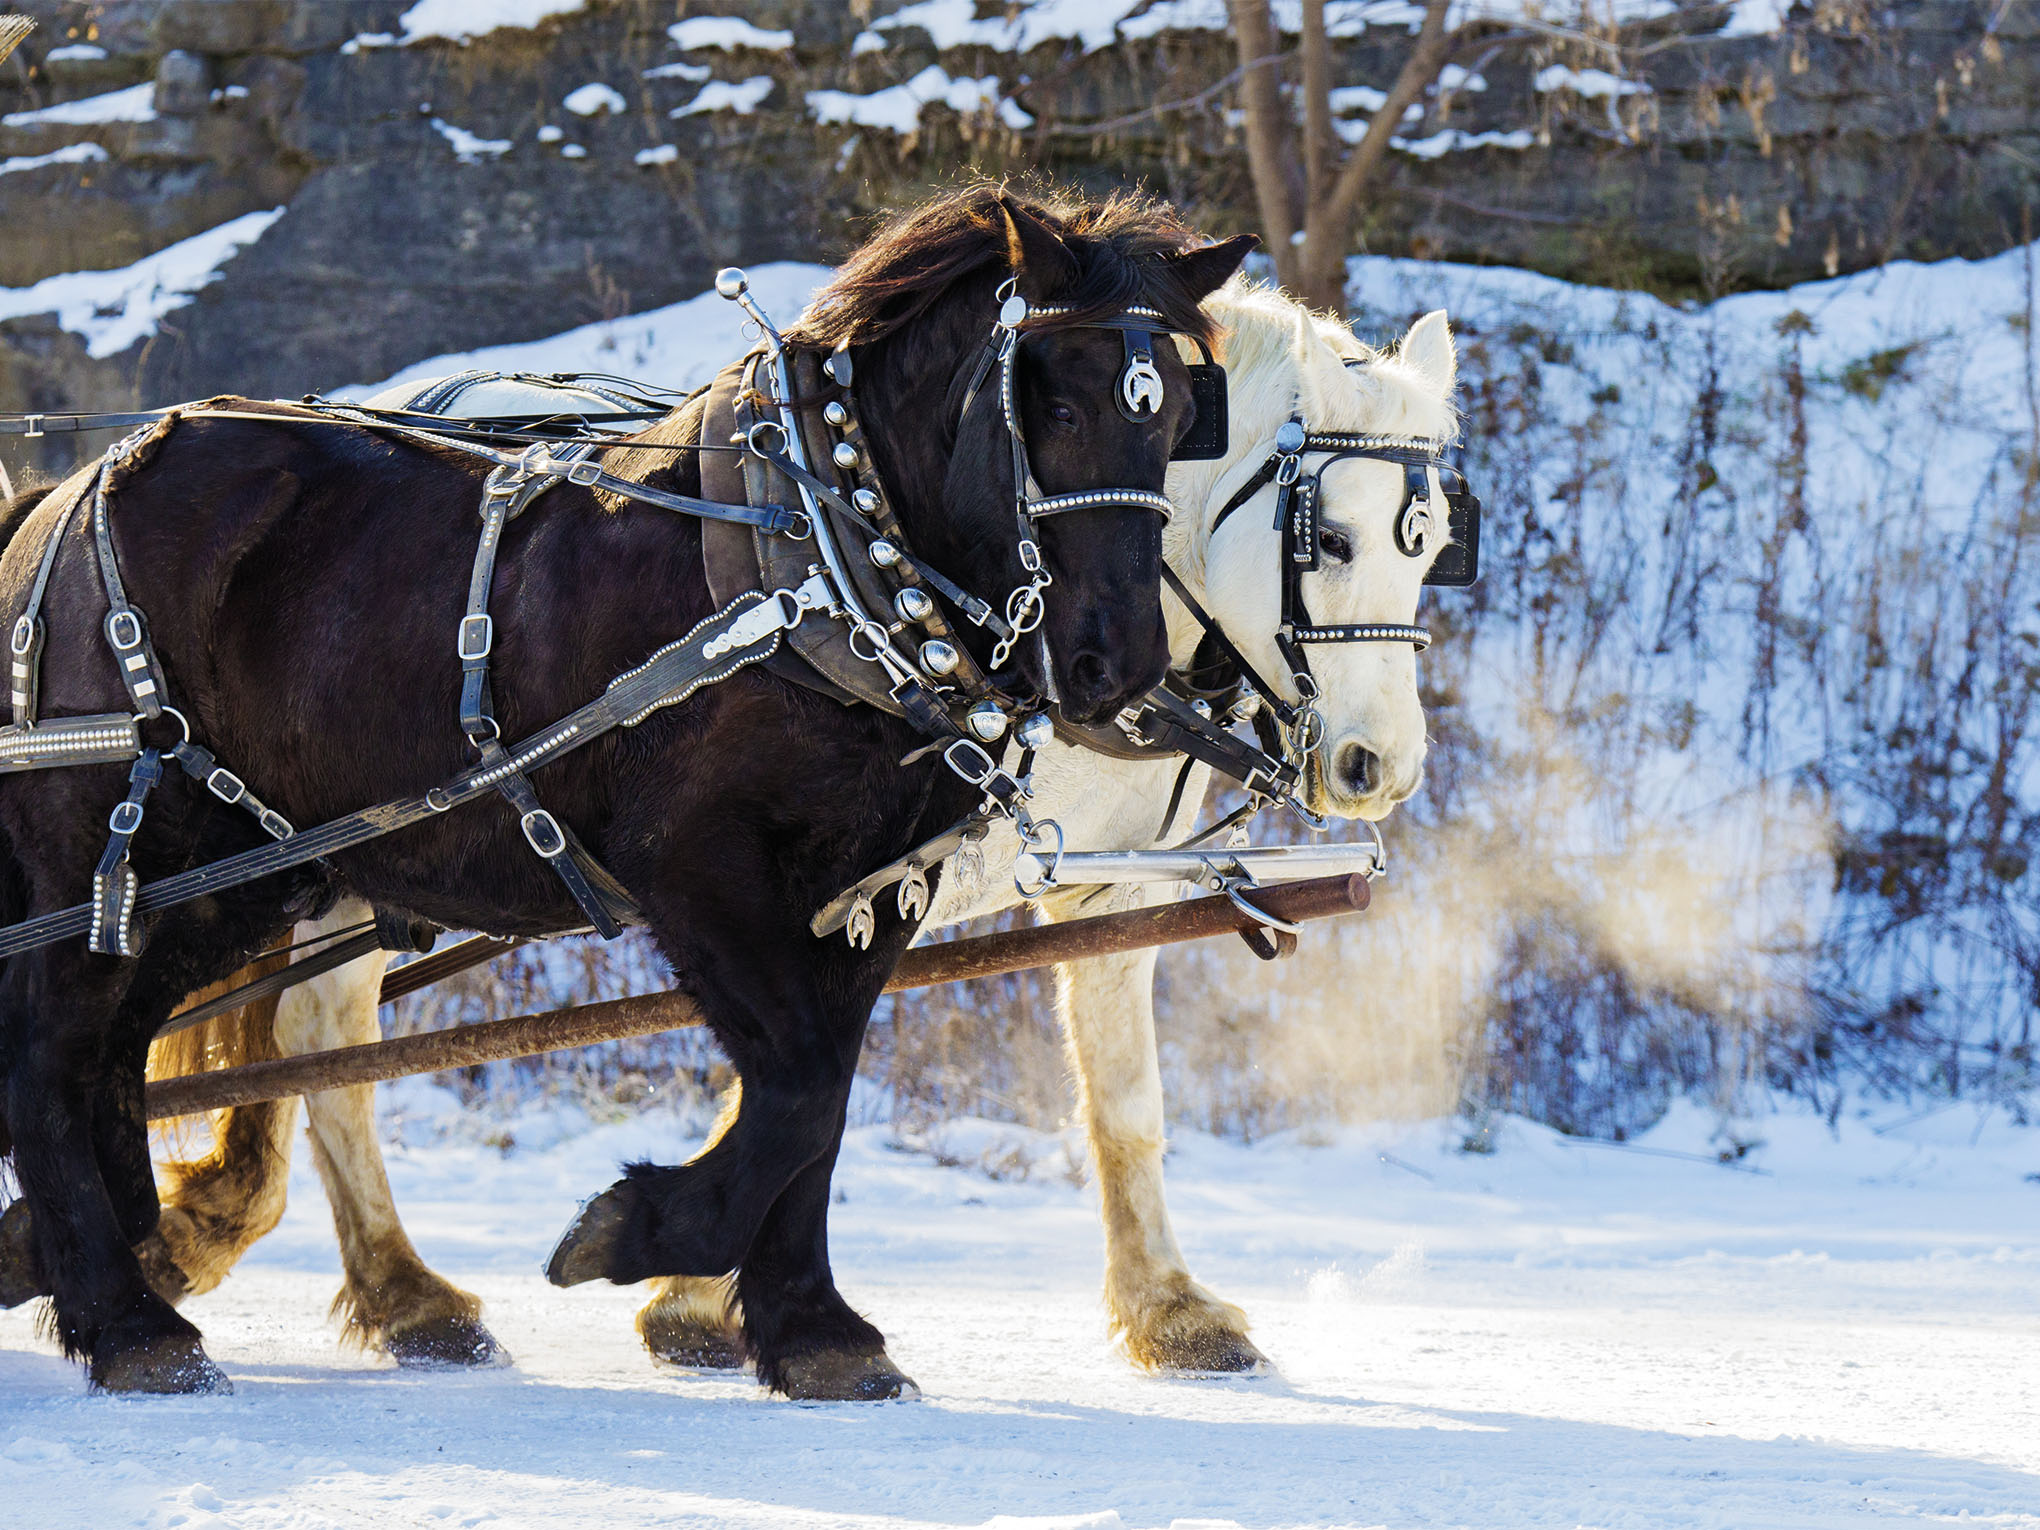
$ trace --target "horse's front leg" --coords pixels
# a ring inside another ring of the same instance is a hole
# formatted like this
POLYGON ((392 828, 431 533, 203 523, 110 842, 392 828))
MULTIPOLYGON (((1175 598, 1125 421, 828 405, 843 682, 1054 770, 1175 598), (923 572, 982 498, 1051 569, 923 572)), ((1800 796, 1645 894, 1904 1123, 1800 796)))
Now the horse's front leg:
POLYGON ((65 948, 30 953, 9 964, 1 998, 12 1040, 7 1109, 22 1200, 9 1217, 23 1228, 31 1283, 52 1292, 56 1335, 67 1355, 89 1361, 92 1386, 112 1391, 195 1392, 231 1390, 224 1375, 204 1353, 197 1330, 150 1288, 133 1247, 153 1229, 157 1208, 142 1114, 146 1031, 122 1041, 121 1013, 128 1003, 133 963, 87 954, 70 942, 65 948))
MULTIPOLYGON (((1152 949, 1056 966, 1057 1011, 1079 1081, 1080 1103, 1102 1202, 1107 1262, 1105 1296, 1113 1327, 1135 1362, 1149 1369, 1232 1372, 1255 1369, 1268 1363, 1249 1338, 1245 1313, 1193 1281, 1170 1225, 1163 1189, 1165 1118, 1155 1039, 1153 989, 1157 950, 1152 949)), ((1139 907, 1147 901, 1147 888, 1135 884, 1104 891, 1053 896, 1043 904, 1049 919, 1069 919, 1139 907)))
MULTIPOLYGON (((363 1085, 319 1092, 306 1097, 314 1159, 332 1210, 345 1276, 332 1310, 345 1319, 347 1339, 383 1351, 406 1366, 480 1366, 508 1364, 508 1354, 480 1321, 481 1301, 433 1272, 414 1249, 394 1205, 376 1128, 373 1086, 363 1085)), ((377 1009, 388 955, 378 951, 285 992, 277 1004, 276 1041, 285 1056, 381 1041, 377 1009)), ((299 925, 298 938, 330 933, 373 917, 365 904, 346 898, 321 921, 299 925)))
POLYGON ((912 930, 894 925, 869 952, 856 952, 841 940, 819 941, 789 918, 785 896, 730 897, 690 902, 684 923, 654 912, 654 923, 680 971, 691 974, 700 1005, 743 1082, 735 1117, 704 1152, 677 1168, 632 1164, 623 1179, 585 1205, 548 1262, 548 1276, 560 1286, 603 1277, 620 1284, 662 1275, 737 1276, 744 1347, 765 1384, 795 1397, 872 1399, 902 1395, 913 1386, 885 1356, 883 1336, 854 1312, 836 1289, 829 1263, 825 1228, 828 1190, 869 1010, 912 930))

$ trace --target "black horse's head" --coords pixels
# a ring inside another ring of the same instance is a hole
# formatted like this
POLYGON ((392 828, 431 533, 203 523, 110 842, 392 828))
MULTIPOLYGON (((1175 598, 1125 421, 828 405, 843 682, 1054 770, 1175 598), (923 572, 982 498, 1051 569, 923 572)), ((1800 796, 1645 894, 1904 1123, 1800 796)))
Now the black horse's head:
MULTIPOLYGON (((1152 201, 1122 196, 1099 202, 1013 193, 1000 185, 976 184, 940 197, 894 223, 853 256, 786 338, 807 346, 851 345, 863 421, 904 530, 917 553, 1004 613, 1011 593, 1039 581, 1025 563, 1026 542, 1038 546, 1046 575, 1038 637, 1012 643, 996 678, 1010 687, 1060 695, 1064 714, 1079 723, 1107 718, 1159 682, 1168 661, 1160 598, 1162 516, 1156 509, 1110 501, 1031 519, 1015 509, 1021 487, 1038 498, 1100 489, 1162 491, 1170 454, 1194 417, 1187 372, 1166 330, 1208 340, 1210 324, 1198 305, 1233 273, 1253 243, 1249 237, 1203 247, 1173 213, 1152 201), (1041 311, 1020 328, 1012 368, 1011 416, 1024 441, 1034 486, 1017 485, 1000 366, 981 367, 1007 291, 1041 311), (1151 354, 1162 397, 1123 409, 1121 394, 1131 351, 1125 330, 1095 327, 1139 307, 1159 312, 1151 354)), ((982 664, 997 654, 993 635, 959 619, 953 622, 982 664)))

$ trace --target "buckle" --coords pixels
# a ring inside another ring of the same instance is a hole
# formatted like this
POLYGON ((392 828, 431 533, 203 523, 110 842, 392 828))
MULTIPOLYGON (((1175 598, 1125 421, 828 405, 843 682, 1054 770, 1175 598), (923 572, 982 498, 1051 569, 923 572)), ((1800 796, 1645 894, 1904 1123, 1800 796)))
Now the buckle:
POLYGON ((130 609, 123 608, 109 612, 105 622, 105 630, 109 643, 117 652, 126 653, 139 648, 143 641, 143 629, 139 616, 130 609))
POLYGON ((473 661, 489 657, 493 647, 493 620, 486 612, 464 616, 459 625, 457 640, 457 656, 464 661, 473 661))
POLYGON ((12 629, 10 639, 10 649, 12 654, 18 657, 26 655, 33 646, 35 631, 34 619, 25 614, 18 618, 12 629))
POLYGON ((205 786, 224 803, 237 804, 247 795, 246 782, 224 767, 216 767, 205 779, 205 786))
POLYGON ((125 800, 116 805, 109 818, 109 828, 116 835, 130 837, 138 831, 144 816, 142 803, 131 800, 125 800))
POLYGON ((955 740, 943 750, 943 760, 954 773, 968 784, 983 787, 998 768, 997 763, 979 744, 966 737, 955 740), (958 759, 959 752, 968 757, 968 764, 958 759))
POLYGON ((293 825, 279 813, 272 809, 264 807, 258 815, 258 821, 261 827, 275 839, 282 840, 291 837, 295 832, 293 825))
POLYGON ((577 486, 591 488, 597 486, 603 474, 601 463, 591 458, 566 465, 565 475, 568 481, 577 486))
POLYGON ((524 814, 520 819, 520 827, 531 848, 544 859, 552 860, 566 852, 567 842, 564 832, 558 822, 549 811, 541 807, 524 814))

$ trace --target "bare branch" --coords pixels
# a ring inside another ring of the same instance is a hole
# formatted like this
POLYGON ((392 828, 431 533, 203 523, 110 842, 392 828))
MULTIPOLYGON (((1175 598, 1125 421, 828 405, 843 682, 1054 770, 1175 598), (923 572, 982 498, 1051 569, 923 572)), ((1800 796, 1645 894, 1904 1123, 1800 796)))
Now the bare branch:
MULTIPOLYGON (((1051 136, 1086 137, 1122 130, 1154 119, 1165 113, 1194 109, 1204 105, 1231 88, 1244 77, 1246 65, 1234 69, 1211 85, 1188 96, 1155 104, 1142 110, 1114 118, 1084 123, 1051 123, 1046 130, 1051 136)), ((1282 55, 1276 55, 1260 62, 1279 64, 1282 55)))
POLYGON ((1336 152, 1330 103, 1332 72, 1330 48, 1325 26, 1324 0, 1302 0, 1302 85, 1304 100, 1304 123, 1303 130, 1306 200, 1313 203, 1325 194, 1336 152))
POLYGON ((1300 295, 1319 304, 1337 304, 1342 283, 1339 276, 1359 195, 1381 168, 1404 113, 1436 79, 1450 51, 1451 41, 1444 29, 1450 0, 1429 0, 1416 45, 1361 140, 1348 155, 1329 194, 1309 208, 1300 295))
POLYGON ((1288 282, 1297 264, 1292 237, 1297 227, 1286 170, 1289 124, 1281 93, 1277 43, 1267 0, 1228 0, 1242 69, 1241 97, 1245 113, 1249 164, 1258 202, 1265 241, 1280 280, 1288 282))

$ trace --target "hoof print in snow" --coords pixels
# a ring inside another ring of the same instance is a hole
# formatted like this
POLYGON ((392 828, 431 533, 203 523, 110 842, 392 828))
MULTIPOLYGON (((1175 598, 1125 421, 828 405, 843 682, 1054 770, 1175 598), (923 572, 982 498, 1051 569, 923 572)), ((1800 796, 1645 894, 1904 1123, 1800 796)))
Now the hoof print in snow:
POLYGON ((779 1389, 795 1401, 910 1401, 920 1398, 920 1388, 891 1362, 883 1351, 876 1354, 848 1354, 835 1350, 793 1358, 782 1366, 779 1389))
POLYGON ((608 1276, 620 1236, 628 1216, 628 1197, 636 1192, 626 1180, 585 1202, 553 1251, 546 1266, 547 1279, 556 1286, 567 1287, 608 1276))
POLYGON ((441 1318, 390 1335, 384 1349, 402 1367, 410 1369, 499 1368, 512 1364, 510 1353, 478 1322, 461 1318, 441 1318))

